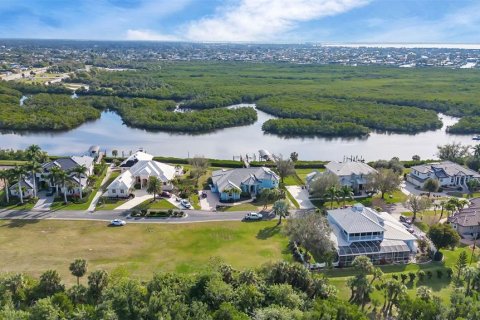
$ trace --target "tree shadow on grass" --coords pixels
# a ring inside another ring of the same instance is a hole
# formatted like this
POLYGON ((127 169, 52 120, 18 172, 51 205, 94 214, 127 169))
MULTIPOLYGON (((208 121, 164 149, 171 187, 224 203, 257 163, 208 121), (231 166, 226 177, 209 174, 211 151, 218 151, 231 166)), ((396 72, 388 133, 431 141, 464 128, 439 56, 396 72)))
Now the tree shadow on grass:
POLYGON ((9 220, 9 222, 1 226, 1 227, 16 228, 20 228, 29 225, 34 224, 39 222, 39 220, 37 219, 12 219, 14 220, 9 220))
POLYGON ((258 231, 256 238, 258 239, 265 240, 271 237, 276 235, 280 232, 281 228, 281 226, 277 225, 273 226, 264 228, 258 231))

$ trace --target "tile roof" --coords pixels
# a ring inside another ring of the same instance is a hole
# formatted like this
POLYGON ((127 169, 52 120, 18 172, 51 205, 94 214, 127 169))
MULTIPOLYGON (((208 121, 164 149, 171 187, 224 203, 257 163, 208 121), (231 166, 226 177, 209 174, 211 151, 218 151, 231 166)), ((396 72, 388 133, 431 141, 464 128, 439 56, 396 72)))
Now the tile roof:
POLYGON ((470 205, 466 208, 461 209, 460 211, 453 216, 449 217, 448 220, 450 223, 454 223, 464 227, 471 226, 480 226, 480 198, 476 198, 471 200, 470 201, 470 205))

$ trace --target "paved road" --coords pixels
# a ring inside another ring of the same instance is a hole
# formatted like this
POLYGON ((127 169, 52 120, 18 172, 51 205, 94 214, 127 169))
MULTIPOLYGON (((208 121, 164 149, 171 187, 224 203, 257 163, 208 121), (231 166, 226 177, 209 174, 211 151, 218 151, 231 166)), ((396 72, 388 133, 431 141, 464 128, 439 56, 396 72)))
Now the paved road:
MULTIPOLYGON (((240 221, 248 211, 224 212, 208 212, 197 210, 186 210, 187 217, 183 218, 127 218, 129 211, 120 211, 116 210, 106 211, 95 211, 97 212, 60 210, 56 211, 26 211, 4 210, 0 212, 0 219, 45 219, 68 220, 86 220, 109 221, 115 219, 126 219, 130 222, 141 223, 188 223, 197 222, 220 221, 240 221)), ((272 218, 271 216, 267 218, 272 218)))

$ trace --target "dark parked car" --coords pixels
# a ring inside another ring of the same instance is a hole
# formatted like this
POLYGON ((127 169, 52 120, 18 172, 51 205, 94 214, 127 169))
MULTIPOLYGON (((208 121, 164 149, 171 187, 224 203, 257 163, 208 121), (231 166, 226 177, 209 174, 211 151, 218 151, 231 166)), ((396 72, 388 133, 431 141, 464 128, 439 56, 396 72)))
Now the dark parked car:
POLYGON ((172 194, 166 191, 162 191, 160 195, 162 196, 160 197, 164 197, 169 198, 173 195, 172 194))
POLYGON ((400 216, 399 220, 404 223, 411 224, 412 222, 412 220, 411 219, 404 216, 400 216))

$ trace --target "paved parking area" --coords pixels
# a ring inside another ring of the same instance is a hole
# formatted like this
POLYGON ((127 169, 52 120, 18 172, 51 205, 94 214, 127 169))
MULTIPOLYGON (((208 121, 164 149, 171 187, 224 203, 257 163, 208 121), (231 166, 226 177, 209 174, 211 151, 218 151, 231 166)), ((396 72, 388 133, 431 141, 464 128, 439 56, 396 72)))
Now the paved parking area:
POLYGON ((287 189, 293 197, 298 203, 300 207, 299 209, 310 209, 315 208, 315 207, 309 199, 309 194, 307 189, 303 189, 299 186, 286 186, 287 189))

